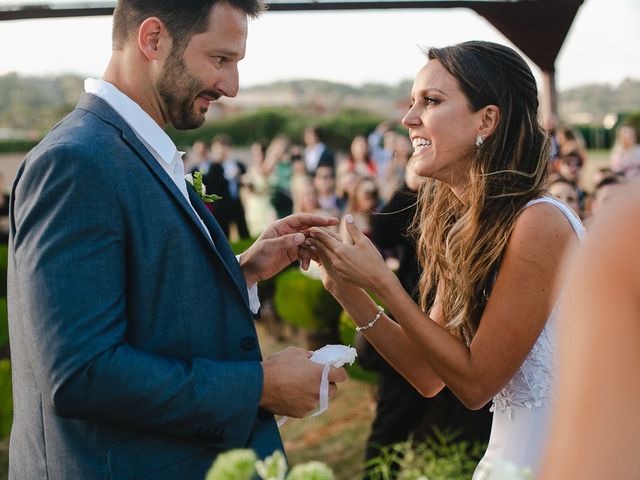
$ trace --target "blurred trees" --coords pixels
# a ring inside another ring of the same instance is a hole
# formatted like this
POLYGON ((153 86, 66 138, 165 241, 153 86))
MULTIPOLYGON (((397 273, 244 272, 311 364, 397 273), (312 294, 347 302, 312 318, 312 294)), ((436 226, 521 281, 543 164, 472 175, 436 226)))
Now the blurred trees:
POLYGON ((0 77, 0 127, 33 132, 40 136, 48 130, 67 113, 71 111, 77 103, 79 95, 83 88, 83 78, 73 75, 65 75, 54 77, 29 77, 21 76, 15 73, 10 73, 0 77))
MULTIPOLYGON (((231 135, 236 145, 247 145, 256 140, 268 141, 278 134, 284 134, 300 144, 303 128, 312 123, 321 125, 327 133, 327 144, 336 149, 345 149, 353 136, 370 132, 380 120, 398 119, 406 109, 412 82, 408 80, 391 85, 369 83, 359 86, 336 83, 323 80, 292 80, 245 88, 236 99, 223 101, 225 113, 199 129, 187 132, 167 131, 181 148, 189 146, 197 139, 210 140, 215 134, 223 131, 231 135)), ((0 75, 0 141, 4 138, 38 140, 58 121, 74 108, 83 89, 83 77, 70 74, 46 77, 23 76, 15 73, 0 75)), ((561 122, 587 129, 603 128, 602 120, 605 115, 640 111, 640 80, 626 79, 618 85, 594 84, 573 88, 559 93, 561 122)), ((598 132, 597 138, 602 139, 609 145, 609 132, 598 132)), ((20 144, 4 148, 1 144, 0 151, 18 151, 20 144)))

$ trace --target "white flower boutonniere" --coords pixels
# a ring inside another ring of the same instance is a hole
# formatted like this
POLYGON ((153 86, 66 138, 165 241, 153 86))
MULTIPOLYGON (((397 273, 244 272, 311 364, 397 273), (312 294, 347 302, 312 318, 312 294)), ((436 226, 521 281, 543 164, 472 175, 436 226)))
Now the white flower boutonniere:
POLYGON ((192 174, 185 175, 185 179, 194 189, 203 202, 207 203, 211 203, 220 199, 223 198, 215 194, 206 194, 206 188, 202 180, 202 171, 197 171, 192 174))

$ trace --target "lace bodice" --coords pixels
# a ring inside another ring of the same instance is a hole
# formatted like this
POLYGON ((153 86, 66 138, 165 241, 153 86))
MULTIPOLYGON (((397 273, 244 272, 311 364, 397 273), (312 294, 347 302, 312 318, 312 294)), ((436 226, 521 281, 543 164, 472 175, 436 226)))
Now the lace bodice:
POLYGON ((554 336, 555 317, 556 317, 558 304, 556 304, 532 349, 514 376, 504 388, 494 397, 491 411, 501 412, 505 411, 510 412, 512 406, 531 408, 538 408, 552 400, 552 390, 554 363, 554 354, 556 347, 554 336))
MULTIPOLYGON (((531 409, 541 407, 552 400, 552 389, 554 365, 554 354, 556 347, 554 335, 555 321, 561 300, 558 298, 546 323, 532 349, 514 376, 502 390, 494 397, 491 411, 500 412, 507 411, 510 415, 512 406, 525 407, 531 409)), ((543 197, 530 202, 526 206, 542 202, 554 204, 564 213, 571 223, 580 241, 584 238, 584 228, 578 218, 566 205, 551 197, 543 197)))

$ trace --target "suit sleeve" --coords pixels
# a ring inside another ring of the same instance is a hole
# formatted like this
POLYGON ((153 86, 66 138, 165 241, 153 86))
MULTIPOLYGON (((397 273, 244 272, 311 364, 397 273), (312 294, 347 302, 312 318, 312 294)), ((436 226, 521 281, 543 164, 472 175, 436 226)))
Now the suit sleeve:
POLYGON ((259 362, 224 362, 201 358, 181 359, 158 355, 126 343, 127 320, 126 315, 127 242, 123 212, 103 161, 92 157, 87 147, 58 145, 27 161, 14 185, 13 228, 13 252, 22 327, 30 340, 28 355, 40 390, 49 398, 60 416, 111 423, 184 437, 225 448, 245 444, 254 423, 262 388, 262 369, 259 362))

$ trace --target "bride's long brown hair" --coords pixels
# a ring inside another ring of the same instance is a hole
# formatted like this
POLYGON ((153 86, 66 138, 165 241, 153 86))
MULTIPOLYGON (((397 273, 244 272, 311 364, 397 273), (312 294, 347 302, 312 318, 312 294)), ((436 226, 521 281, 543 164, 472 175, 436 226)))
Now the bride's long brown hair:
POLYGON ((488 105, 497 105, 500 110, 499 123, 493 132, 477 150, 468 174, 469 180, 464 202, 460 201, 448 186, 434 179, 424 181, 419 194, 419 206, 413 224, 413 232, 418 238, 417 244, 418 258, 423 269, 420 281, 420 299, 423 310, 428 311, 432 306, 436 290, 447 328, 469 343, 475 335, 504 251, 516 220, 526 203, 542 194, 545 188, 549 143, 548 136, 538 123, 538 100, 535 80, 526 62, 512 49, 495 43, 472 41, 449 47, 429 49, 426 53, 429 60, 436 60, 454 77, 468 100, 471 111, 475 112, 488 105))

